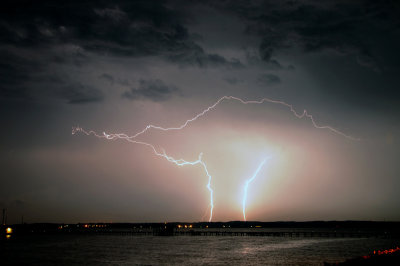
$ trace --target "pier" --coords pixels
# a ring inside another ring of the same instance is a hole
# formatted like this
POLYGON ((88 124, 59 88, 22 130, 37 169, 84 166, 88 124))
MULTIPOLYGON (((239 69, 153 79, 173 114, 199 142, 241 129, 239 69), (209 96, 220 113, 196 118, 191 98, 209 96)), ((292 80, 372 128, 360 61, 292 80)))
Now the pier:
POLYGON ((232 237, 277 237, 300 238, 400 238, 399 234, 388 233, 384 232, 344 232, 320 231, 316 232, 308 231, 283 231, 279 232, 273 231, 234 231, 228 230, 224 231, 218 230, 178 230, 168 233, 160 233, 159 229, 154 231, 148 230, 143 231, 108 231, 86 232, 79 232, 79 234, 88 234, 111 235, 138 236, 211 236, 216 237, 220 236, 225 237, 225 236, 232 237))
POLYGON ((334 221, 332 222, 229 222, 224 223, 220 222, 214 222, 184 223, 180 222, 168 223, 91 223, 65 224, 21 224, 5 226, 1 226, 0 236, 8 234, 13 236, 28 235, 110 235, 133 236, 171 236, 216 237, 275 237, 298 238, 387 238, 400 239, 400 222, 364 222, 350 221, 338 222, 334 221), (12 230, 10 234, 5 231, 8 227, 12 230))

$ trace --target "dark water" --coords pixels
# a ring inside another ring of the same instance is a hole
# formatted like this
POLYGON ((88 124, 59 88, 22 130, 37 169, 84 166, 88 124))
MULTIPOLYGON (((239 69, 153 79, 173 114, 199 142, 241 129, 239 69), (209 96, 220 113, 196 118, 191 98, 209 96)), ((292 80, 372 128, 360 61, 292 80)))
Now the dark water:
POLYGON ((169 237, 155 236, 76 235, 42 235, 11 238, 0 242, 1 265, 322 265, 324 261, 329 262, 339 262, 349 258, 369 254, 374 250, 392 248, 399 245, 399 240, 371 238, 296 238, 272 237, 192 236, 173 236, 169 237))

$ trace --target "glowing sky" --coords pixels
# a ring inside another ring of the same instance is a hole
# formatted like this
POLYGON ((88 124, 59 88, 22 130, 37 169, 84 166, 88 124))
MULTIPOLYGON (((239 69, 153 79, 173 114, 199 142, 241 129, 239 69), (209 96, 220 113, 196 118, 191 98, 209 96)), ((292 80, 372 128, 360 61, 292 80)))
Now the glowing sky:
POLYGON ((9 222, 20 222, 22 214, 27 222, 74 222, 95 221, 116 222, 193 221, 208 220, 209 202, 208 178, 200 165, 180 167, 154 154, 149 147, 120 140, 111 141, 81 134, 71 135, 71 128, 77 126, 98 132, 135 134, 150 124, 173 128, 199 113, 226 94, 248 100, 259 100, 265 97, 289 103, 300 115, 305 108, 320 125, 328 125, 350 136, 363 139, 355 141, 325 129, 316 129, 309 119, 299 119, 285 106, 269 103, 245 105, 237 101, 223 101, 214 109, 181 130, 167 132, 151 129, 138 138, 177 158, 196 162, 200 153, 212 177, 214 208, 213 221, 242 220, 243 187, 265 158, 269 158, 249 185, 246 204, 246 220, 400 220, 400 175, 399 114, 400 36, 399 5, 396 1, 300 1, 200 1, 158 1, 70 2, 61 6, 49 1, 38 1, 33 4, 16 1, 3 5, 0 16, 0 116, 2 127, 0 142, 0 208, 8 208, 9 222))

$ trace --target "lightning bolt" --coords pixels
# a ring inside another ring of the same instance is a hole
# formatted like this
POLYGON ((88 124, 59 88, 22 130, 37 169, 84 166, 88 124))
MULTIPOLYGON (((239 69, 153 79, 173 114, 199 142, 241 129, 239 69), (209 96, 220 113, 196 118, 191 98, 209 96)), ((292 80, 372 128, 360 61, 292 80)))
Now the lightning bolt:
POLYGON ((242 209, 244 221, 246 221, 246 204, 248 189, 249 184, 254 180, 261 169, 266 162, 269 158, 265 158, 259 165, 258 167, 251 178, 247 179, 244 186, 244 193, 242 203, 242 209))
MULTIPOLYGON (((310 120, 314 128, 319 129, 325 129, 351 140, 361 141, 361 139, 350 136, 328 125, 320 125, 315 121, 314 117, 305 110, 301 113, 297 112, 292 105, 285 102, 266 98, 259 100, 244 100, 240 98, 232 96, 223 96, 216 101, 216 102, 182 124, 176 127, 163 127, 150 124, 148 125, 142 130, 131 136, 123 133, 107 134, 104 131, 102 135, 97 134, 95 131, 87 131, 80 127, 72 127, 72 135, 81 132, 87 135, 93 135, 99 138, 104 138, 108 140, 112 140, 123 139, 132 143, 144 145, 150 147, 157 156, 162 157, 171 162, 179 166, 190 165, 201 165, 208 177, 208 181, 207 188, 210 193, 210 214, 209 221, 211 221, 213 212, 213 190, 211 187, 211 183, 212 177, 209 173, 206 165, 202 158, 202 152, 196 161, 187 161, 183 159, 175 159, 172 157, 167 155, 164 150, 161 154, 151 143, 135 140, 136 138, 145 133, 150 129, 154 129, 163 131, 180 130, 217 107, 223 100, 234 100, 244 104, 257 104, 270 103, 280 105, 288 108, 297 119, 307 118, 310 120)), ((260 165, 253 177, 246 181, 244 190, 243 207, 243 212, 244 220, 246 220, 245 211, 246 202, 248 185, 253 181, 257 174, 265 163, 267 159, 265 159, 260 165)))
POLYGON ((146 142, 133 140, 125 134, 108 134, 104 132, 100 135, 93 131, 86 131, 79 127, 73 128, 72 133, 74 136, 77 132, 81 132, 87 135, 92 135, 98 138, 104 139, 111 140, 123 139, 131 143, 139 144, 144 145, 151 148, 154 154, 167 160, 179 166, 192 165, 192 166, 197 165, 201 165, 203 168, 208 178, 207 188, 210 193, 210 211, 209 222, 211 222, 213 214, 214 203, 213 202, 213 190, 211 186, 212 177, 209 172, 207 168, 206 164, 202 159, 203 153, 200 153, 197 160, 193 161, 187 161, 183 159, 176 159, 166 154, 165 150, 162 150, 162 152, 157 151, 157 149, 151 144, 146 142))
POLYGON ((360 138, 353 137, 342 132, 330 126, 326 125, 320 125, 315 121, 314 116, 310 114, 304 109, 302 113, 298 113, 294 108, 293 105, 287 103, 283 101, 275 100, 267 98, 264 98, 260 100, 244 100, 240 98, 232 96, 224 96, 219 99, 213 104, 202 111, 193 117, 185 121, 182 125, 175 127, 163 127, 150 124, 146 126, 143 130, 136 133, 135 135, 129 136, 122 134, 125 137, 129 139, 134 139, 143 134, 150 129, 154 129, 164 131, 176 130, 180 130, 186 127, 190 123, 205 115, 205 114, 214 109, 224 100, 234 100, 238 101, 243 104, 262 104, 266 102, 283 106, 288 108, 293 114, 293 115, 299 119, 301 119, 305 117, 309 119, 314 127, 318 129, 325 129, 351 140, 360 141, 360 138))

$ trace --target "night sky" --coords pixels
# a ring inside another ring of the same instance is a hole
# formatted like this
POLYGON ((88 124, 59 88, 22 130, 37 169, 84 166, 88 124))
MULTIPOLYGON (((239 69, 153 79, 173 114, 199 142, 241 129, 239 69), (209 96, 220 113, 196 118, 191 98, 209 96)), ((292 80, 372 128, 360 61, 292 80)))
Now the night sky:
POLYGON ((400 125, 399 121, 400 109, 400 3, 396 1, 324 1, 304 0, 294 1, 79 1, 15 1, 2 1, 0 9, 0 165, 0 208, 8 208, 8 223, 31 222, 124 222, 208 221, 210 195, 206 186, 208 179, 201 165, 178 166, 155 154, 148 146, 120 140, 101 139, 80 133, 71 134, 72 127, 77 127, 103 134, 122 133, 134 135, 150 124, 165 127, 178 127, 226 94, 248 100, 272 99, 287 102, 300 114, 306 109, 318 125, 331 127, 358 140, 351 139, 327 129, 317 129, 308 118, 298 119, 286 106, 269 103, 246 105, 234 100, 224 100, 214 109, 181 130, 163 131, 151 129, 137 138, 176 158, 194 162, 200 154, 212 177, 211 186, 214 191, 214 221, 243 220, 242 212, 243 186, 264 158, 270 158, 248 188, 246 216, 248 220, 275 221, 342 220, 400 220, 400 125))

